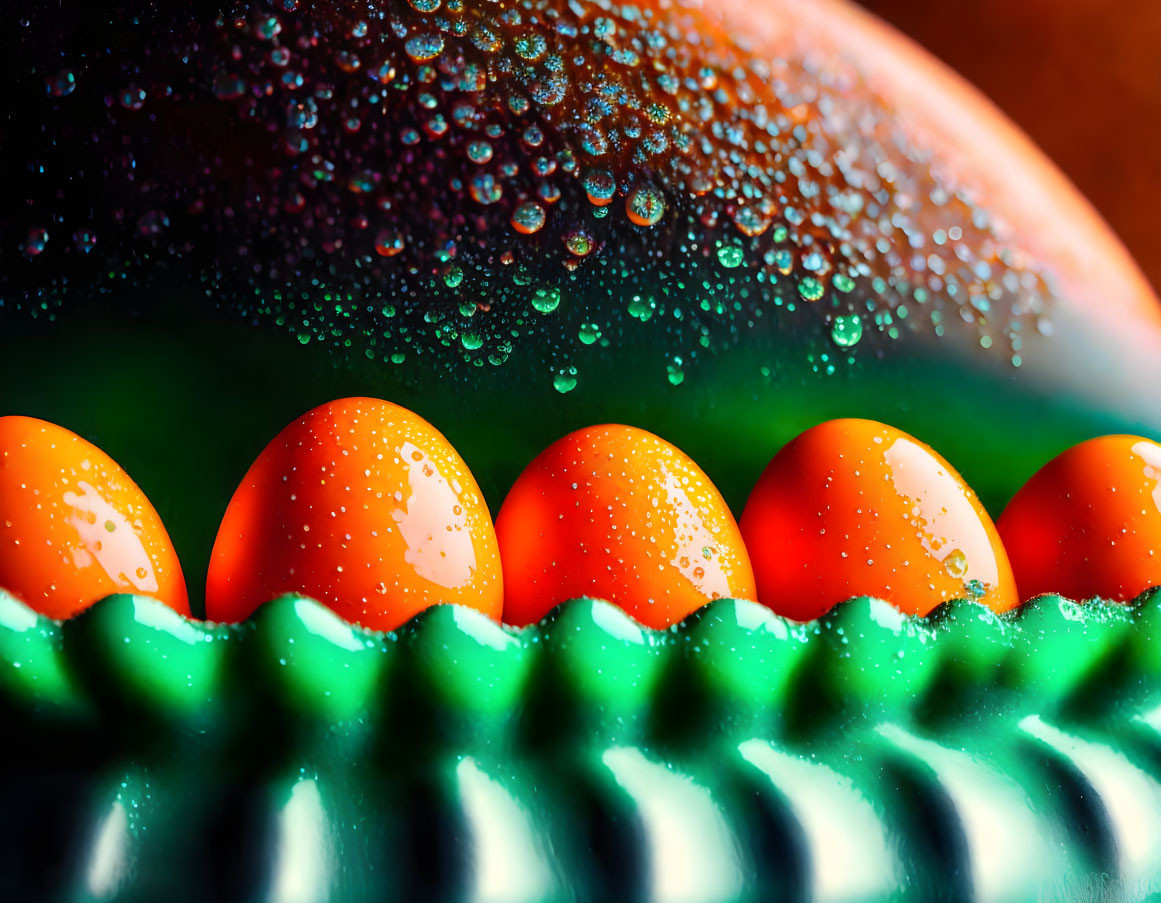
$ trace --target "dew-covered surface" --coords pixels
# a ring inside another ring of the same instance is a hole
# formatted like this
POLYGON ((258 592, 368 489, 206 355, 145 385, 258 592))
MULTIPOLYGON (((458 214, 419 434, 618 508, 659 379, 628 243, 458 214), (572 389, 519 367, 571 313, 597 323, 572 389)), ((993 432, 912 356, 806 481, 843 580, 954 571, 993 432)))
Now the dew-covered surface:
MULTIPOLYGON (((944 450, 993 507, 1062 445, 1104 422, 1027 391, 990 405, 987 392, 1022 372, 1024 341, 1054 331, 1052 280, 869 88, 845 60, 788 50, 787 58, 754 57, 702 12, 675 5, 457 0, 18 2, 4 6, 3 205, 0 209, 0 406, 64 421, 122 461, 159 509, 196 585, 230 491, 272 435, 312 405, 349 394, 384 394, 430 419, 464 457, 494 510, 522 466, 567 429, 618 419, 659 432, 698 460, 736 510, 779 442, 828 415, 879 416, 944 450), (999 364, 970 368, 943 360, 941 332, 999 364)), ((843 879, 850 898, 898 897, 898 876, 914 864, 916 899, 981 887, 1021 900, 1031 879, 1095 875, 1157 890, 1159 867, 1104 838, 1149 836, 1131 803, 1156 789, 1156 596, 1125 607, 1047 599, 1000 618, 969 602, 914 620, 864 598, 809 626, 791 625, 750 604, 721 599, 671 632, 647 631, 604 603, 579 600, 519 633, 464 609, 438 605, 389 635, 356 630, 308 599, 280 599, 235 628, 188 621, 147 600, 116 596, 61 625, 0 597, 0 703, 25 726, 0 801, 33 822, 12 833, 0 881, 16 882, 53 853, 39 879, 68 894, 230 898, 308 888, 337 899, 495 898, 496 844, 535 852, 508 870, 536 892, 556 879, 592 899, 678 897, 720 865, 762 900, 787 887, 812 895, 802 864, 843 879), (1012 824, 1054 851, 1010 870, 1012 824), (1000 832, 971 815, 998 811, 1000 832), (674 869, 646 870, 668 849, 674 869)))
POLYGON ((744 51, 703 12, 678 5, 441 0, 303 3, 282 0, 159 11, 146 2, 30 8, 13 24, 6 69, 12 78, 4 165, 15 200, 3 217, 5 315, 47 318, 98 293, 131 295, 182 288, 234 317, 390 366, 436 367, 463 381, 478 367, 501 366, 522 342, 537 345, 543 380, 568 393, 598 359, 585 348, 617 349, 625 332, 645 323, 654 341, 657 373, 680 385, 690 364, 760 334, 794 332, 797 355, 811 355, 822 376, 910 331, 968 330, 1019 366, 1023 335, 1050 330, 1051 293, 1046 278, 927 153, 844 60, 800 53, 774 59, 744 51))
MULTIPOLYGON (((849 419, 825 422, 798 437, 776 453, 748 499, 740 527, 754 567, 758 599, 794 620, 810 620, 828 611, 835 601, 859 592, 888 600, 908 614, 925 614, 950 599, 971 598, 999 611, 1011 610, 1032 593, 1020 594, 998 532, 972 491, 948 463, 911 437, 875 422, 849 419)), ((1120 597, 1131 598, 1141 587, 1120 597)))
MULTIPOLYGON (((1114 404, 1116 382, 1093 404, 1043 378, 1045 351, 1055 327, 1052 278, 913 135, 918 132, 870 89, 847 59, 810 52, 811 36, 787 45, 783 58, 753 53, 705 12, 680 5, 439 0, 288 3, 21 2, 0 10, 6 36, 0 223, 0 413, 21 412, 61 423, 99 445, 124 466, 159 510, 194 588, 201 585, 216 530, 234 487, 271 437, 310 407, 352 394, 385 398, 414 410, 442 431, 473 472, 493 513, 526 463, 570 429, 614 421, 652 430, 694 458, 737 514, 772 453, 797 433, 831 416, 870 416, 911 432, 948 457, 995 515, 1028 474, 1068 444, 1102 432, 1141 432, 1148 417, 1114 404)), ((1096 384, 1110 371, 1090 363, 1078 382, 1096 384)))
POLYGON ((664 440, 645 431, 618 425, 602 425, 568 434, 544 451, 526 468, 507 495, 495 522, 505 580, 503 616, 506 623, 524 625, 539 620, 560 600, 585 596, 608 599, 643 624, 657 628, 671 626, 710 600, 722 598, 757 598, 750 558, 733 517, 715 486, 692 460, 664 440))
POLYGON ((431 604, 456 602, 498 618, 502 603, 500 556, 486 504, 464 462, 432 426, 403 408, 378 400, 353 398, 316 408, 285 428, 263 451, 232 498, 218 534, 207 579, 205 615, 216 621, 241 621, 271 597, 288 591, 303 592, 326 603, 355 624, 390 630, 431 604))
POLYGON ((67 618, 91 604, 98 597, 117 592, 136 592, 168 600, 175 610, 190 613, 180 565, 157 513, 128 475, 102 451, 66 429, 31 418, 0 416, 0 584, 54 618, 67 618))

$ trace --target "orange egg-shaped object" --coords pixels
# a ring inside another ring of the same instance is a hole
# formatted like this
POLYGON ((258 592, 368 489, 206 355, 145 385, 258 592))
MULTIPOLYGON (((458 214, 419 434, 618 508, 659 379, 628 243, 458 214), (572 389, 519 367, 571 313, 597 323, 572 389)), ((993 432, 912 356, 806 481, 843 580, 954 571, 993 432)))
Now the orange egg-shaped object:
POLYGON ((40 613, 56 619, 67 619, 109 594, 130 593, 155 597, 182 614, 190 614, 186 587, 177 555, 157 512, 126 472, 105 453, 73 432, 51 423, 26 416, 0 416, 0 586, 40 613))
POLYGON ((862 594, 886 599, 907 614, 925 614, 943 601, 975 597, 998 612, 1019 604, 1012 572, 995 527, 981 503, 955 470, 928 446, 895 428, 866 419, 831 420, 806 431, 780 450, 762 474, 744 509, 740 527, 755 568, 759 600, 781 615, 803 622, 820 616, 842 601, 862 594))
POLYGON ((688 456, 666 441, 646 431, 623 425, 601 425, 575 431, 551 445, 525 469, 509 492, 496 521, 505 574, 504 621, 520 626, 537 621, 559 602, 585 595, 613 602, 646 626, 664 629, 713 599, 728 597, 754 599, 755 587, 750 561, 733 517, 714 484, 688 456))
POLYGON ((1019 593, 1025 599, 1044 593, 1057 593, 1079 600, 1097 596, 1126 601, 1161 582, 1161 444, 1139 436, 1113 435, 1091 439, 1067 450, 1045 465, 1015 494, 996 524, 1009 554, 1019 593))
POLYGON ((358 397, 338 400, 313 409, 280 432, 250 468, 230 502, 215 541, 207 581, 206 610, 210 620, 232 622, 244 619, 263 603, 283 594, 301 593, 319 600, 349 621, 372 629, 391 630, 434 603, 459 603, 500 619, 503 585, 495 532, 485 501, 467 465, 440 432, 419 416, 388 401, 358 397))

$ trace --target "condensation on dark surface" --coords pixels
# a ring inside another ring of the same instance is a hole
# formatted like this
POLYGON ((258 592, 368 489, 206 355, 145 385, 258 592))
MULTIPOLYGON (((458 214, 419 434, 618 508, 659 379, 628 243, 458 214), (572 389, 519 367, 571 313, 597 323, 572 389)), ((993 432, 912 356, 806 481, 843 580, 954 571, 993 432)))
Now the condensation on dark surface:
POLYGON ((578 379, 571 353, 589 344, 615 348, 628 324, 646 322, 664 348, 668 381, 679 384, 689 363, 764 330, 794 335, 824 375, 908 333, 966 329, 1019 367, 1022 335, 1049 327, 1052 286, 988 214, 949 178, 842 59, 749 57, 692 10, 604 4, 450 0, 309 4, 281 0, 160 12, 147 3, 27 5, 9 18, 13 50, 1 64, 11 91, 2 154, 11 200, 0 215, 0 317, 51 317, 68 304, 165 305, 167 294, 204 299, 204 308, 288 332, 302 341, 398 366, 424 357, 458 375, 502 364, 522 342, 535 341, 557 390, 568 392, 578 379))

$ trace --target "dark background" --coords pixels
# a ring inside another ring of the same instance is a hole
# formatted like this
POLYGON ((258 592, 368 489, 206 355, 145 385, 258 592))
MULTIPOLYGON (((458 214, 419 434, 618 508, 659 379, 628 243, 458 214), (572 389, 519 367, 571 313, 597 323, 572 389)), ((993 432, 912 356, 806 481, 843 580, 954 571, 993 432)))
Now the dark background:
POLYGON ((895 25, 976 85, 1023 128, 1068 175, 1118 233, 1156 289, 1161 290, 1161 1, 1147 0, 862 0, 863 6, 895 25))

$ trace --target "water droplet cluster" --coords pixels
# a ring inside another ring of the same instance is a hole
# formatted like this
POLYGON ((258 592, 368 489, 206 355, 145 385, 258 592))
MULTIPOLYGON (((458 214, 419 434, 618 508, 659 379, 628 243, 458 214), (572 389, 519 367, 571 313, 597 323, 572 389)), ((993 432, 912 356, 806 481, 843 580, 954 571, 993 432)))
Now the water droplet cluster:
POLYGON ((361 3, 240 2, 220 18, 156 10, 142 0, 90 15, 65 43, 52 40, 79 0, 67 0, 62 10, 36 11, 19 36, 10 66, 34 83, 11 112, 6 171, 27 174, 0 229, 7 265, 0 279, 0 307, 50 318, 69 298, 194 287, 211 305, 328 347, 390 365, 427 359, 465 378, 526 348, 561 392, 575 387, 588 360, 613 353, 630 330, 654 330, 658 379, 680 386, 700 358, 775 331, 800 336, 802 351, 853 365, 860 353, 914 331, 976 330, 982 346, 1004 348, 1018 362, 1023 334, 1043 328, 1053 288, 963 187, 955 184, 846 62, 795 56, 766 60, 720 38, 699 9, 581 0, 371 0, 361 3))

